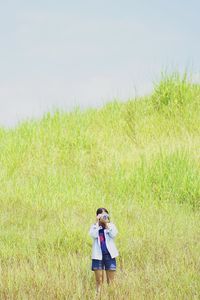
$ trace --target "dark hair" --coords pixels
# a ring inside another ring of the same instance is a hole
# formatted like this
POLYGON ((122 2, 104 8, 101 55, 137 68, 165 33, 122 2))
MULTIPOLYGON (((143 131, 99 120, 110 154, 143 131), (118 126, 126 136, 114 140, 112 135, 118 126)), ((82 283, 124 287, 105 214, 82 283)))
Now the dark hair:
MULTIPOLYGON (((96 212, 96 215, 103 213, 104 210, 108 215, 109 213, 107 209, 103 207, 99 208, 98 208, 96 212)), ((110 217, 108 218, 109 220, 110 222, 110 217)))

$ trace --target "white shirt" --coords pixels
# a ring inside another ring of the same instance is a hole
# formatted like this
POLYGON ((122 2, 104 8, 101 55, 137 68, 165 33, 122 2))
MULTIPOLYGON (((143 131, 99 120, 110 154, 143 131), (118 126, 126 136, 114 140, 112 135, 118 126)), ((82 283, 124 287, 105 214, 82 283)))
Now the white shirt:
MULTIPOLYGON (((92 224, 89 231, 89 235, 91 236, 93 240, 92 251, 92 259, 95 259, 102 260, 102 252, 100 242, 99 233, 99 229, 100 229, 104 228, 100 225, 99 227, 98 221, 96 224, 92 224)), ((112 258, 113 258, 119 255, 119 253, 116 247, 114 240, 116 235, 117 235, 118 231, 116 227, 113 223, 109 222, 111 223, 107 223, 109 227, 108 229, 104 229, 105 240, 107 248, 112 258)))

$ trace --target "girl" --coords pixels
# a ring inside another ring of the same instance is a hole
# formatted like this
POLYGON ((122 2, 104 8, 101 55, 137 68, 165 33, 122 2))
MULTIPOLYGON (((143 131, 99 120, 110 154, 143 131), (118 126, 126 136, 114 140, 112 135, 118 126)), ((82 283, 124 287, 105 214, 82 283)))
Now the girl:
POLYGON ((110 222, 109 214, 106 208, 98 208, 96 212, 96 217, 95 224, 92 224, 90 228, 89 233, 93 240, 92 251, 92 263, 91 270, 95 272, 96 286, 96 294, 100 293, 101 289, 101 286, 103 282, 103 278, 104 268, 106 271, 107 283, 109 284, 114 278, 114 274, 116 270, 116 258, 119 254, 115 244, 114 239, 118 232, 117 228, 114 224, 110 222))

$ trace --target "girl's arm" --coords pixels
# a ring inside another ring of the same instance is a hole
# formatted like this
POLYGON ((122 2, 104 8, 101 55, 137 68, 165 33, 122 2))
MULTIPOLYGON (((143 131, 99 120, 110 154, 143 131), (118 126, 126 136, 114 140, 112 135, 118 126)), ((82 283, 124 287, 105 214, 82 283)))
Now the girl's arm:
POLYGON ((96 217, 96 223, 92 225, 89 231, 89 235, 94 238, 98 238, 99 226, 99 222, 101 215, 102 214, 98 214, 96 217))
POLYGON ((90 236, 94 238, 98 238, 99 227, 99 223, 97 222, 98 223, 94 224, 90 227, 89 234, 90 236))
POLYGON ((112 239, 113 238, 117 235, 118 231, 116 227, 113 223, 108 223, 108 229, 107 227, 106 231, 109 235, 112 239))

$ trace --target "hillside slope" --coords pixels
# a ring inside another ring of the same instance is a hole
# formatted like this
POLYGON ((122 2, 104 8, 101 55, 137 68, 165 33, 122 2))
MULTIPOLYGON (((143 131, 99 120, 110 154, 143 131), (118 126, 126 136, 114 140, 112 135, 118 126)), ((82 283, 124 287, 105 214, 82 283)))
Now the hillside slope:
POLYGON ((117 283, 121 289, 105 291, 116 299, 157 299, 178 299, 198 297, 200 288, 199 277, 199 247, 200 170, 199 152, 200 146, 200 85, 191 84, 187 78, 174 74, 161 80, 150 96, 121 103, 117 101, 110 102, 101 109, 89 109, 82 113, 79 108, 70 113, 57 111, 53 114, 47 113, 41 120, 24 122, 14 129, 0 129, 0 205, 1 213, 0 222, 1 230, 0 247, 1 267, 0 298, 60 299, 64 297, 76 299, 92 299, 94 284, 93 272, 90 271, 91 249, 91 239, 88 235, 89 226, 94 222, 96 208, 104 206, 110 211, 111 218, 120 231, 115 243, 119 249, 117 283))

